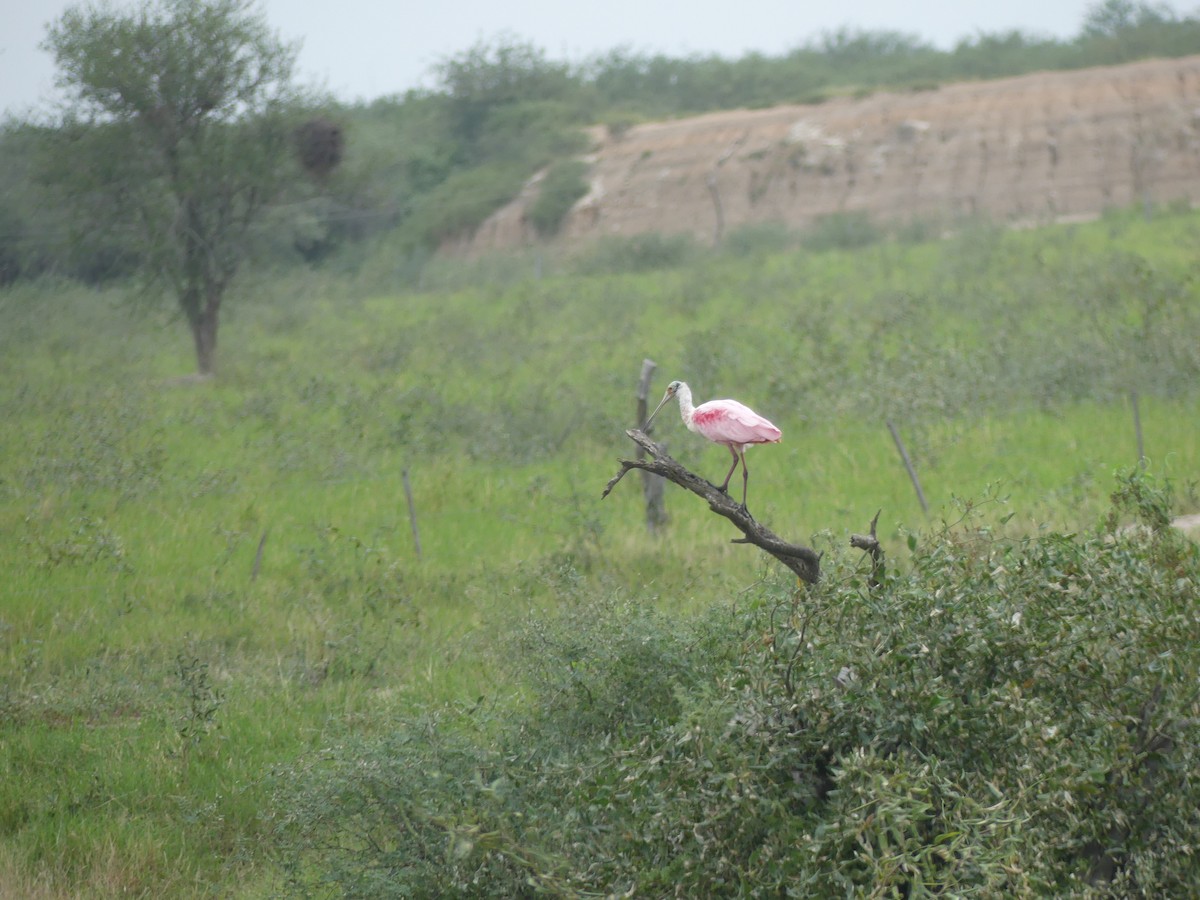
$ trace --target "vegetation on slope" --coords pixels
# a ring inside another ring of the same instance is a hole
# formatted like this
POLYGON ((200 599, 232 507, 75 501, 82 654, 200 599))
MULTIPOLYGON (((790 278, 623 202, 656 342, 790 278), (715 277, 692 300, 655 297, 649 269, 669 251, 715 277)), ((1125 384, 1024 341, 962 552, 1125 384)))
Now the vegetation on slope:
MULTIPOLYGON (((534 173, 585 150, 582 126, 599 123, 616 133, 634 122, 732 108, 819 101, 835 94, 929 87, 958 80, 1118 63, 1149 57, 1190 55, 1200 43, 1200 20, 1152 3, 1104 0, 1089 7, 1076 38, 1060 41, 1018 32, 966 36, 952 50, 940 51, 915 35, 845 29, 816 38, 777 58, 754 53, 735 60, 703 55, 680 59, 618 50, 574 65, 549 59, 542 50, 508 36, 484 42, 436 66, 436 87, 346 108, 331 104, 322 113, 345 132, 345 159, 317 190, 299 177, 257 239, 259 256, 273 261, 317 263, 374 234, 391 233, 398 253, 417 273, 430 250, 470 232, 494 210, 510 201, 534 173)), ((71 230, 39 181, 35 160, 37 129, 14 121, 0 135, 6 165, 0 173, 0 283, 54 271, 97 283, 129 274, 129 263, 144 254, 124 236, 99 227, 87 230, 85 240, 68 241, 71 230)), ((551 235, 560 217, 548 213, 580 186, 547 179, 542 190, 552 191, 538 224, 539 234, 551 235)), ((95 220, 108 224, 103 209, 95 220)))

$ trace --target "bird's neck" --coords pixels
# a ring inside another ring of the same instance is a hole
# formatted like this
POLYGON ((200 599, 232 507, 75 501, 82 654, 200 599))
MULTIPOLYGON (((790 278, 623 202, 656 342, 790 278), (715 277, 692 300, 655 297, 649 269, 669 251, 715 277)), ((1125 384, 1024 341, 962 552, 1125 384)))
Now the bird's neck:
POLYGON ((689 387, 684 383, 678 390, 677 395, 682 419, 686 426, 690 429, 692 428, 692 417, 694 412, 694 408, 692 394, 689 387))

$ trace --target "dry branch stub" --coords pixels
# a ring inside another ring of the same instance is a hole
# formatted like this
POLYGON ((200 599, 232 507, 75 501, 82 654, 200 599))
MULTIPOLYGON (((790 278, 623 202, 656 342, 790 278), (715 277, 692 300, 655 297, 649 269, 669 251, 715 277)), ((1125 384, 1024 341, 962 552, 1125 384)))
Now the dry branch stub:
POLYGON ((877 523, 882 510, 879 510, 872 519, 868 535, 852 534, 850 538, 851 547, 865 551, 871 558, 872 564, 868 583, 871 590, 877 590, 882 584, 885 571, 885 556, 876 534, 877 523))

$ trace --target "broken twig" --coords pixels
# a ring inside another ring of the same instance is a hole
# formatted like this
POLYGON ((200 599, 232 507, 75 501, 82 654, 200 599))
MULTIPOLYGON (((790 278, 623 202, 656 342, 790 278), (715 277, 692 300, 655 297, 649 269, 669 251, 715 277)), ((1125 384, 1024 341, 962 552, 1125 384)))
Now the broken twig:
POLYGON ((871 572, 868 583, 870 590, 875 591, 880 587, 885 573, 884 552, 876 536, 876 529, 881 510, 878 510, 870 524, 870 531, 868 535, 852 534, 850 540, 851 547, 865 551, 870 555, 872 562, 871 572))

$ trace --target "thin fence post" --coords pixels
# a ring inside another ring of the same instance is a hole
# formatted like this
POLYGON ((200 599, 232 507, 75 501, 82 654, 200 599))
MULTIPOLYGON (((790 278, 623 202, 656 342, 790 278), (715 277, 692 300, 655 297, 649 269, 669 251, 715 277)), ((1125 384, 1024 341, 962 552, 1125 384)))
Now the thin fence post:
POLYGON ((1139 399, 1138 391, 1134 390, 1130 392, 1130 397, 1137 448, 1138 464, 1139 468, 1145 468, 1146 464, 1146 459, 1144 449, 1143 433, 1140 416, 1139 399))
POLYGON ((264 529, 259 541, 253 565, 251 576, 251 582, 255 581, 259 574, 263 557, 264 550, 268 535, 268 530, 264 529))
POLYGON ((417 521, 409 477, 409 471, 407 467, 402 470, 402 481, 406 499, 411 529, 413 537, 416 555, 419 562, 422 558, 422 552, 417 521))
POLYGON ((898 431, 890 419, 886 423, 912 483, 924 514, 928 515, 928 506, 920 483, 907 451, 898 431))
MULTIPOLYGON (((641 475, 643 494, 646 505, 646 518, 648 531, 652 534, 657 533, 667 522, 664 500, 664 481, 662 477, 642 470, 641 475)), ((648 410, 649 384, 657 365, 651 359, 643 359, 637 392, 636 425, 637 429, 644 429, 648 410)), ((638 461, 645 460, 646 450, 639 444, 637 454, 638 461)))

